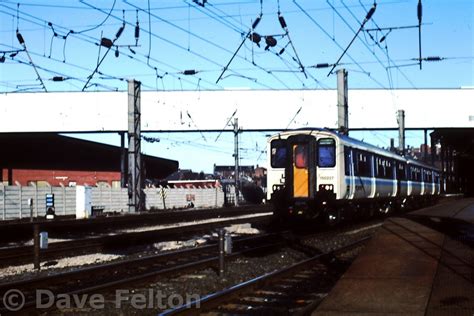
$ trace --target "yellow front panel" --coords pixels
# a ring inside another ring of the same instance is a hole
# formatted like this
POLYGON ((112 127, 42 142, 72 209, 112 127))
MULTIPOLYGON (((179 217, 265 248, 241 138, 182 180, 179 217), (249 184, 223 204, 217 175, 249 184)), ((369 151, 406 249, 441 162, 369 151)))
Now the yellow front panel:
POLYGON ((308 169, 306 168, 297 168, 293 165, 293 196, 296 197, 305 197, 305 198, 309 197, 308 169))
POLYGON ((308 157, 307 146, 302 144, 297 145, 293 145, 293 152, 294 156, 293 167, 293 197, 300 197, 305 198, 309 197, 309 187, 308 164, 308 157))

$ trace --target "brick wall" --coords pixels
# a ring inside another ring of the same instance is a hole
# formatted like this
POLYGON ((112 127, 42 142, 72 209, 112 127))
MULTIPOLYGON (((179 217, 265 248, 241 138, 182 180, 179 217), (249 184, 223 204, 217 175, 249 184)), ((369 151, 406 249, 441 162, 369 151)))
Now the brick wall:
MULTIPOLYGON (((112 181, 120 181, 120 172, 87 171, 56 170, 39 170, 17 169, 12 169, 12 185, 15 185, 17 181, 20 185, 25 186, 29 184, 29 181, 46 181, 52 186, 58 186, 62 184, 68 186, 70 182, 74 182, 78 185, 96 185, 98 181, 106 182, 110 185, 112 185, 112 181)), ((7 180, 8 174, 8 170, 3 168, 2 172, 4 181, 7 180)))

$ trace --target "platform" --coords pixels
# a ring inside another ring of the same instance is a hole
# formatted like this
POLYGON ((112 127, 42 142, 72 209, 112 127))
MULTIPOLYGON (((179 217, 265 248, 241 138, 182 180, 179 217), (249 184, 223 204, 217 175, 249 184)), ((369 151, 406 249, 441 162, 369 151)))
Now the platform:
POLYGON ((448 218, 456 220, 460 220, 474 224, 474 198, 463 198, 465 199, 449 200, 445 201, 431 207, 424 208, 410 213, 408 214, 415 216, 424 216, 441 218, 448 218))
MULTIPOLYGON (((470 240, 462 237, 465 231, 455 236, 426 226, 412 219, 404 218, 389 218, 384 224, 312 315, 470 315, 474 315, 474 249, 470 240)), ((464 199, 441 204, 432 208, 418 211, 426 216, 453 217, 470 219, 474 208, 474 199, 464 199)))

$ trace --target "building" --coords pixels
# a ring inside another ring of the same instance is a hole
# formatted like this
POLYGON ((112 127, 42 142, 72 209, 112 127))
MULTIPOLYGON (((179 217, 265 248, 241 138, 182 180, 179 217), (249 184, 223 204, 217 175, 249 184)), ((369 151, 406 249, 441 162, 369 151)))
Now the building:
MULTIPOLYGON (((257 166, 256 167, 252 166, 239 166, 239 175, 240 179, 248 182, 252 182, 261 187, 266 187, 266 168, 257 166)), ((214 176, 216 179, 227 180, 235 179, 234 175, 235 173, 235 166, 222 166, 214 165, 214 176)), ((230 181, 223 181, 226 182, 230 181)))
MULTIPOLYGON (((0 182, 6 185, 18 185, 57 186, 61 185, 68 186, 83 185, 120 187, 121 175, 121 159, 122 151, 120 147, 82 140, 51 133, 0 133, 0 146, 2 150, 0 156, 0 182)), ((178 161, 143 155, 144 173, 146 179, 163 179, 178 169, 178 161)), ((125 154, 125 166, 128 166, 127 155, 125 154)))
MULTIPOLYGON (((214 176, 219 179, 235 179, 235 166, 223 166, 215 165, 214 163, 214 176)), ((239 166, 239 176, 242 177, 250 177, 250 178, 254 175, 255 171, 255 170, 254 166, 239 166)))

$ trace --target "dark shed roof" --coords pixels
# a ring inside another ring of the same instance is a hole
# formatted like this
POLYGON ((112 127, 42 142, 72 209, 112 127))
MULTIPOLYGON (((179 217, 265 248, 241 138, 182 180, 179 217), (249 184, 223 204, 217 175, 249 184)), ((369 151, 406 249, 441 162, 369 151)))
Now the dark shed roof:
MULTIPOLYGON (((0 168, 32 169, 51 170, 100 171, 120 171, 121 152, 121 148, 109 145, 63 136, 53 133, 0 133, 0 168)), ((146 177, 159 179, 164 178, 178 169, 178 161, 155 157, 147 155, 143 155, 145 165, 146 177)))

